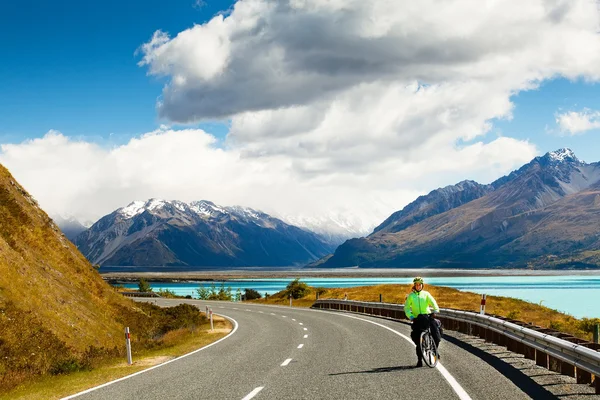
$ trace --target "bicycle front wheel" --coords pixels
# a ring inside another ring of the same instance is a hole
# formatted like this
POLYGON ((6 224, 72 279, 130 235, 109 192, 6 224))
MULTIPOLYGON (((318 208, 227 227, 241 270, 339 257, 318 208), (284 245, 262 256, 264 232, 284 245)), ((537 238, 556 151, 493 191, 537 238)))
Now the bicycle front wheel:
POLYGON ((423 331, 420 336, 420 344, 423 357, 425 364, 432 368, 436 366, 438 362, 437 348, 433 339, 429 331, 423 331))

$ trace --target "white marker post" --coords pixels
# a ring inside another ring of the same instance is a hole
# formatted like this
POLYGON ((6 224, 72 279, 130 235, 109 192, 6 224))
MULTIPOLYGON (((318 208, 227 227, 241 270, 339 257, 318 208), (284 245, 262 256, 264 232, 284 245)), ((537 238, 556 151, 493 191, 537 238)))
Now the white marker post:
POLYGON ((130 340, 130 336, 129 327, 126 327, 125 329, 126 347, 127 355, 127 359, 128 365, 131 365, 132 363, 131 344, 130 340))
POLYGON ((209 318, 209 308, 210 307, 206 306, 205 313, 206 317, 209 318))
POLYGON ((211 331, 214 330, 213 321, 213 313, 212 309, 209 309, 210 319, 211 331))
POLYGON ((485 314, 486 295, 487 294, 482 294, 481 305, 480 310, 480 314, 485 314))
POLYGON ((292 295, 291 294, 289 295, 290 307, 292 307, 292 295))

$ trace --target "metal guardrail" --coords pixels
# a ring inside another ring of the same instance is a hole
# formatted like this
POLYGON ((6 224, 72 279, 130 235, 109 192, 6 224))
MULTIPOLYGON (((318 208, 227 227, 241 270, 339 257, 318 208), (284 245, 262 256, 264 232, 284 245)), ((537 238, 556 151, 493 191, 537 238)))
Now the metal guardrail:
MULTIPOLYGON (((460 310, 442 309, 435 315, 442 321, 444 329, 455 330, 463 333, 479 336, 487 341, 506 346, 509 350, 523 354, 526 358, 535 360, 536 364, 554 371, 577 378, 577 383, 592 383, 592 374, 595 375, 595 382, 596 393, 600 394, 600 351, 600 345, 576 338, 566 334, 498 317, 460 310)), ((334 299, 320 299, 313 304, 312 308, 329 309, 346 311, 379 316, 398 320, 405 319, 404 306, 400 304, 365 302, 334 299)))
POLYGON ((157 294, 158 293, 150 292, 120 292, 123 296, 128 297, 162 297, 157 294))

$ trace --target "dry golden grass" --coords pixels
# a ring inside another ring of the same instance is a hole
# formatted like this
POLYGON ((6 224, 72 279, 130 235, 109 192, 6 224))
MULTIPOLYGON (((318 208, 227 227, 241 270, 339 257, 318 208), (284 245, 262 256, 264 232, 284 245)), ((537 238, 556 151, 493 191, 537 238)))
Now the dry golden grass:
POLYGON ((171 331, 163 337, 164 347, 159 350, 143 350, 135 353, 133 365, 129 366, 123 358, 108 360, 98 367, 91 371, 82 371, 67 375, 53 376, 46 376, 27 383, 9 392, 0 394, 0 399, 58 399, 131 374, 188 353, 205 346, 227 335, 232 329, 231 323, 226 320, 214 320, 215 332, 210 332, 210 323, 205 323, 193 332, 183 329, 171 331))
MULTIPOLYGON (((542 327, 555 329, 586 340, 592 340, 592 334, 582 329, 583 321, 574 317, 540 305, 512 298, 495 296, 487 296, 486 305, 486 314, 506 317, 542 327)), ((319 289, 325 291, 319 295, 319 299, 343 299, 346 293, 349 300, 378 302, 381 293, 383 302, 403 304, 411 289, 411 285, 391 284, 345 288, 319 289)), ((480 308, 481 294, 460 291, 452 288, 427 285, 426 289, 433 295, 440 307, 479 312, 480 308)), ((266 304, 289 305, 289 300, 279 292, 266 299, 253 300, 252 302, 266 304)), ((316 299, 316 288, 311 288, 311 292, 299 300, 293 300, 293 307, 310 307, 316 299)))

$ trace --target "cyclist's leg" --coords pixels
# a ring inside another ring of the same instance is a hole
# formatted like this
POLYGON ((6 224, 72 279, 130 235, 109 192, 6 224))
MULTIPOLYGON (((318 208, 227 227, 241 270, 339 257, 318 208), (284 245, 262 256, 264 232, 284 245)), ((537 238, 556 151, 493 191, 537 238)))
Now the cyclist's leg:
POLYGON ((415 344, 416 346, 416 354, 419 362, 420 361, 421 361, 423 357, 421 349, 420 340, 421 330, 418 329, 413 325, 411 333, 411 338, 415 344))

